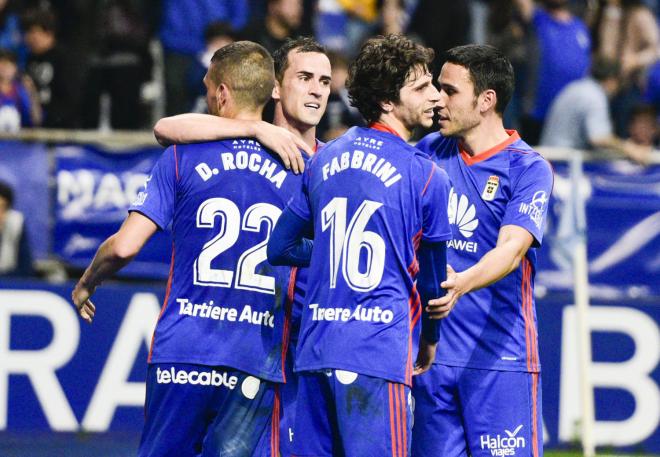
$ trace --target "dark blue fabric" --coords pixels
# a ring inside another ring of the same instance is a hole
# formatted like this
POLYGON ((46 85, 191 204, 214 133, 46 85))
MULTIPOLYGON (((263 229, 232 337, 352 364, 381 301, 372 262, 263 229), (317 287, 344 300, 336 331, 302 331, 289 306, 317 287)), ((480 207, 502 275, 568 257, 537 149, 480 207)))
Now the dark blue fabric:
POLYGON ((420 271, 417 277, 417 289, 420 295, 422 306, 422 333, 426 341, 433 343, 438 342, 440 334, 440 326, 438 320, 430 319, 426 308, 429 300, 442 297, 446 294, 446 290, 439 285, 446 279, 446 242, 431 243, 422 241, 418 253, 419 265, 420 271))
POLYGON ((286 265, 306 267, 310 262, 313 244, 312 240, 302 238, 311 228, 309 223, 295 214, 288 206, 283 212, 278 220, 269 240, 267 252, 269 263, 275 266, 286 265))

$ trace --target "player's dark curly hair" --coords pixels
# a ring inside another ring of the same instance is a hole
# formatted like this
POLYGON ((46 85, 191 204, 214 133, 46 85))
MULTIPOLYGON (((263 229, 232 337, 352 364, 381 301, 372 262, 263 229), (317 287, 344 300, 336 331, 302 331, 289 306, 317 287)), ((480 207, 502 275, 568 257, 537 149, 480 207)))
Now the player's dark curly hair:
POLYGON ((447 53, 446 62, 462 66, 468 70, 474 87, 475 97, 489 89, 494 90, 497 96, 495 111, 502 115, 512 97, 514 89, 514 72, 511 62, 503 53, 493 46, 471 44, 451 48, 447 53))
POLYGON ((358 109, 368 123, 376 122, 383 112, 381 102, 398 102, 401 89, 404 85, 411 72, 421 69, 426 70, 432 62, 434 57, 434 51, 419 44, 402 35, 393 34, 384 37, 380 36, 370 39, 363 45, 359 54, 349 67, 348 78, 346 84, 351 105, 358 109))
POLYGON ((275 73, 277 81, 281 83, 285 72, 289 64, 289 59, 288 59, 290 51, 294 50, 299 53, 319 53, 327 55, 327 49, 319 43, 314 38, 305 36, 300 36, 294 39, 288 37, 284 44, 277 49, 273 54, 275 73))

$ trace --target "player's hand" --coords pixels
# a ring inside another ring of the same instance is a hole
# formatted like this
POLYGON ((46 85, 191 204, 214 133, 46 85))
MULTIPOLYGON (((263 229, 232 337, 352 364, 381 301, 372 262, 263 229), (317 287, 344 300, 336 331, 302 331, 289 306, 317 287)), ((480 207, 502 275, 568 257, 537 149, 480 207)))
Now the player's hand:
POLYGON ((421 337, 418 355, 414 366, 413 375, 418 375, 428 371, 431 367, 435 359, 436 351, 437 347, 437 343, 430 343, 426 341, 424 337, 421 337))
POLYGON ((91 324, 95 313, 95 306, 90 299, 91 296, 94 292, 95 288, 90 289, 86 287, 79 281, 72 292, 72 300, 78 311, 78 312, 82 319, 91 324))
POLYGON ((466 291, 465 285, 463 283, 460 273, 455 272, 451 266, 447 264, 447 279, 441 283, 441 287, 447 290, 446 295, 437 299, 429 300, 428 305, 426 309, 431 319, 441 319, 447 317, 455 305, 457 301, 466 291))
POLYGON ((297 174, 304 171, 304 162, 300 150, 301 148, 311 156, 314 152, 302 139, 293 133, 283 128, 282 128, 263 121, 259 123, 256 133, 256 139, 263 145, 275 152, 282 160, 286 168, 291 170, 297 174))

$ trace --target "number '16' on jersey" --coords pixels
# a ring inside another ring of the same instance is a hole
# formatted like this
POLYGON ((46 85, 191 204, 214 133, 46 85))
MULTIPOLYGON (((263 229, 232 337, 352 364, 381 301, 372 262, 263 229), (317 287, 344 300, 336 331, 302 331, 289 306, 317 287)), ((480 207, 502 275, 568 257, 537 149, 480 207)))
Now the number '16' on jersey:
POLYGON ((290 205, 291 210, 314 226, 314 245, 308 275, 310 279, 305 300, 297 353, 296 370, 343 369, 406 384, 411 384, 412 364, 417 352, 420 328, 421 304, 413 283, 418 269, 416 250, 421 240, 436 242, 449 239, 451 233, 446 212, 449 184, 447 176, 425 156, 394 134, 369 128, 353 128, 340 138, 330 143, 312 159, 304 176, 302 193, 297 195, 290 205))

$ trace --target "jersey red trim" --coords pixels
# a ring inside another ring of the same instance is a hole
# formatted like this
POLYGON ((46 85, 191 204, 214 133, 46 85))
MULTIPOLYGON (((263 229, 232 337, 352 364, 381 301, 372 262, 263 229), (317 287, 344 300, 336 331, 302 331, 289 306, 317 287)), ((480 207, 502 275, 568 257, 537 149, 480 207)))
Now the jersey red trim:
POLYGON ((506 132, 509 136, 509 138, 497 145, 485 151, 472 156, 465 150, 460 142, 458 146, 461 156, 467 165, 470 166, 476 163, 486 160, 507 148, 507 147, 520 139, 518 132, 514 130, 506 130, 506 132))
POLYGON ((173 151, 175 163, 175 175, 177 182, 179 179, 178 160, 177 152, 176 147, 177 147, 176 144, 174 145, 173 146, 173 151))
POLYGON ((390 133, 400 138, 401 138, 401 135, 393 129, 385 124, 380 122, 376 122, 369 124, 369 128, 379 131, 384 132, 390 133))
POLYGON ((434 165, 433 167, 430 174, 422 191, 421 195, 424 196, 426 191, 435 172, 436 167, 434 165))
MULTIPOLYGON (((173 245, 172 251, 171 262, 166 289, 165 297, 157 320, 157 324, 161 320, 167 306, 171 289, 173 277, 175 254, 175 250, 173 245)), ((153 349, 155 336, 157 325, 156 326, 152 334, 151 342, 147 360, 148 363, 151 363, 153 349)))
POLYGON ((285 314, 284 327, 282 337, 281 368, 283 381, 286 382, 286 376, 285 363, 288 350, 288 346, 290 338, 289 333, 290 333, 292 309, 295 293, 295 285, 297 277, 298 267, 293 267, 290 272, 289 283, 285 305, 285 314))

